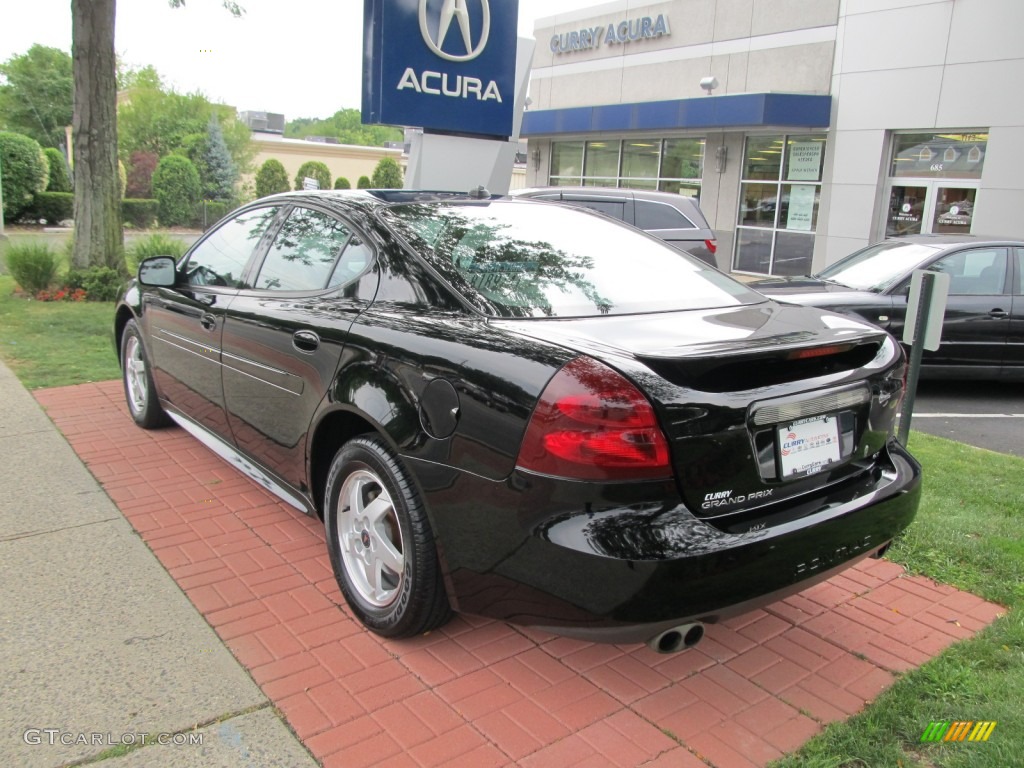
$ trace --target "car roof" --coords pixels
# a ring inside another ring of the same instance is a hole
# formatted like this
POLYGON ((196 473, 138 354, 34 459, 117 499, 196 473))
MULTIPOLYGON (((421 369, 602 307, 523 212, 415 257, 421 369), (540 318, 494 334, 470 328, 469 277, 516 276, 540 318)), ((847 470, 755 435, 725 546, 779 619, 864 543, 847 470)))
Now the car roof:
POLYGON ((964 233, 962 234, 921 234, 887 238, 886 242, 922 244, 931 245, 938 247, 953 247, 963 245, 975 246, 988 244, 1013 245, 1024 245, 1024 239, 1016 237, 964 233))
POLYGON ((543 186, 526 188, 511 191, 509 196, 518 197, 528 197, 541 194, 566 193, 576 195, 632 197, 636 199, 670 203, 677 206, 680 202, 700 208, 695 198, 675 193, 624 187, 572 186, 543 186))

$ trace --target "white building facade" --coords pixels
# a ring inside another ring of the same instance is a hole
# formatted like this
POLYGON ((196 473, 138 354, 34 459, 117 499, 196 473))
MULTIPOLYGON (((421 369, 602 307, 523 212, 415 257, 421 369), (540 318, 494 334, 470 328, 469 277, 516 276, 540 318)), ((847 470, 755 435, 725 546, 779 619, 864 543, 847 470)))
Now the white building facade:
POLYGON ((665 0, 661 2, 619 1, 537 21, 537 47, 523 134, 529 141, 528 183, 635 187, 695 195, 719 239, 718 266, 724 270, 751 274, 806 274, 886 235, 937 232, 1024 236, 1024 41, 1023 0, 665 0))

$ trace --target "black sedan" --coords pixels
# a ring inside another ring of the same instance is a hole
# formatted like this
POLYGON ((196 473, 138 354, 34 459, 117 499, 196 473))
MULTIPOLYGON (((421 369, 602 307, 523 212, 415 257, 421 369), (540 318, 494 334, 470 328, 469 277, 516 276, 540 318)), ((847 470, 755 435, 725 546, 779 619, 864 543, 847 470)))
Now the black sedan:
POLYGON ((491 200, 430 193, 362 192, 289 193, 259 200, 227 216, 177 261, 165 256, 144 261, 118 302, 115 327, 128 405, 135 422, 148 429, 173 420, 294 506, 323 518, 335 576, 352 611, 366 626, 384 636, 412 636, 443 624, 453 609, 617 643, 644 640, 667 652, 697 641, 705 623, 799 590, 884 547, 911 522, 919 501, 920 467, 892 437, 903 391, 905 355, 887 332, 847 316, 776 303, 659 240, 588 211, 522 200, 491 200))
POLYGON ((950 274, 950 288, 939 350, 923 352, 922 377, 1003 380, 1024 380, 1024 296, 1021 289, 1024 278, 1024 241, 981 236, 921 235, 886 240, 854 252, 814 276, 764 279, 750 284, 759 291, 781 301, 851 313, 902 337, 912 272, 921 268, 950 274))

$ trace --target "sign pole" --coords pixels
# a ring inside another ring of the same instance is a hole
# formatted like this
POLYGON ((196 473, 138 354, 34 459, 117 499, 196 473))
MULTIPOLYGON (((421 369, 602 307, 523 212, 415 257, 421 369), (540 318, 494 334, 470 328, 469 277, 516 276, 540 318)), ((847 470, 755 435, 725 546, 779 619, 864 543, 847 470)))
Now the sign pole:
POLYGON ((936 350, 941 342, 941 333, 950 279, 948 274, 922 270, 917 270, 913 274, 908 302, 907 321, 904 328, 903 342, 910 345, 910 358, 907 385, 897 438, 902 445, 907 445, 924 349, 936 350))

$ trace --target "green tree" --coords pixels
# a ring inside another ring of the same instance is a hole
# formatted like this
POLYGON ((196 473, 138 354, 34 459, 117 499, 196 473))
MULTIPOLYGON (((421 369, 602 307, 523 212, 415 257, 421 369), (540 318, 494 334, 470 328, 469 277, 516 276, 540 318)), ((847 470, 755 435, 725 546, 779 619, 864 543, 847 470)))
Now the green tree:
POLYGON ((48 147, 43 150, 48 162, 48 180, 45 191, 67 193, 72 192, 71 180, 67 165, 67 161, 63 153, 59 149, 48 147))
POLYGON ((120 206, 121 196, 117 151, 117 88, 114 43, 115 0, 72 0, 73 117, 72 122, 74 169, 74 209, 75 233, 72 252, 72 266, 79 269, 100 265, 123 270, 123 232, 120 206))
POLYGON ((338 176, 335 180, 334 185, 334 189, 351 189, 351 184, 349 180, 345 177, 338 176))
POLYGON ((361 121, 361 111, 357 109, 342 109, 327 119, 301 118, 289 122, 285 129, 285 136, 289 138, 304 138, 310 136, 326 136, 335 138, 343 144, 380 147, 389 142, 401 142, 405 139, 402 129, 390 126, 370 125, 363 125, 361 121))
MULTIPOLYGON (((76 228, 71 263, 76 268, 105 265, 123 269, 123 232, 121 221, 117 161, 118 142, 117 123, 117 68, 114 41, 115 0, 72 0, 72 66, 74 83, 72 120, 75 166, 75 198, 74 203, 76 228)), ((235 0, 222 0, 222 4, 236 17, 243 12, 235 0)), ((179 7, 185 0, 168 0, 173 7, 179 7)))
POLYGON ((256 197, 259 198, 274 194, 290 191, 290 184, 287 173, 282 163, 274 158, 269 158, 262 165, 257 173, 255 181, 256 197))
POLYGON ((45 190, 48 179, 48 163, 42 149, 37 141, 27 136, 10 132, 0 132, 0 169, 2 184, 3 209, 2 214, 6 221, 13 221, 31 204, 33 196, 45 190))
POLYGON ((299 190, 303 189, 303 180, 307 177, 316 179, 319 184, 319 189, 330 189, 330 173, 329 169, 323 162, 317 161, 307 161, 300 166, 296 175, 294 183, 294 189, 299 190))
POLYGON ((387 157, 381 159, 375 168, 371 181, 372 188, 379 189, 399 189, 403 187, 403 179, 401 169, 397 162, 394 158, 387 157))
POLYGON ((0 126, 32 137, 44 147, 62 147, 66 144, 65 129, 72 121, 72 99, 73 83, 71 58, 65 51, 36 44, 24 54, 12 57, 0 65, 0 73, 7 82, 0 86, 0 126))
POLYGON ((372 189, 370 178, 364 175, 360 176, 357 182, 357 189, 372 189))
POLYGON ((211 113, 208 125, 206 148, 203 159, 207 172, 207 176, 203 181, 204 185, 203 192, 206 199, 222 201, 230 201, 234 193, 234 185, 237 180, 238 175, 224 138, 219 121, 216 115, 211 113))
POLYGON ((158 215, 161 226, 185 226, 191 223, 195 215, 201 195, 201 183, 198 171, 188 159, 180 155, 169 155, 160 160, 152 177, 152 185, 153 193, 159 204, 158 215))

